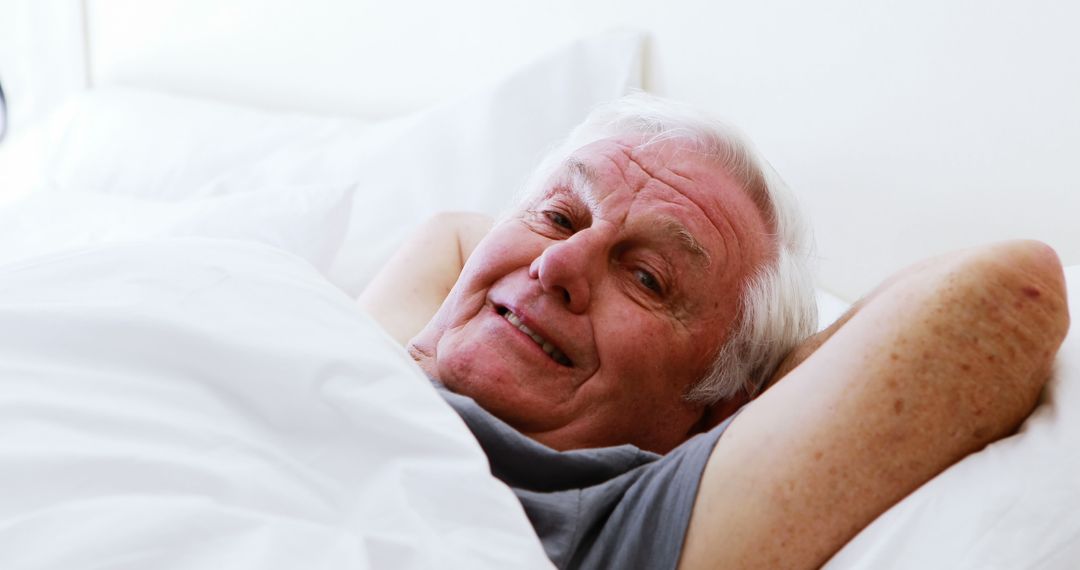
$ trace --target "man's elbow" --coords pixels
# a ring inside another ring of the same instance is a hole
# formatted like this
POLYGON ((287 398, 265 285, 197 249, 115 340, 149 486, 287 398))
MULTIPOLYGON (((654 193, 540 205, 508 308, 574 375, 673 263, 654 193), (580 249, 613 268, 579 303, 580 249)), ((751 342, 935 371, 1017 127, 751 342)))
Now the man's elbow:
POLYGON ((975 330, 997 354, 991 353, 986 356, 999 371, 997 377, 1008 381, 1009 386, 997 386, 1007 392, 1011 390, 1024 404, 1017 410, 1023 418, 1029 413, 1049 375, 1054 358, 1068 330, 1069 318, 1063 269, 1056 252, 1045 243, 1029 240, 1018 240, 987 246, 976 251, 969 268, 971 272, 966 280, 972 288, 972 295, 968 302, 981 320, 975 330))
POLYGON ((1033 240, 1017 240, 989 246, 989 254, 997 259, 991 268, 993 279, 1002 290, 1004 298, 1013 300, 1012 304, 1006 308, 1020 324, 1035 327, 1044 333, 1041 340, 1052 345, 1054 351, 1061 344, 1069 328, 1069 318, 1065 280, 1062 264, 1055 250, 1045 243, 1033 240))

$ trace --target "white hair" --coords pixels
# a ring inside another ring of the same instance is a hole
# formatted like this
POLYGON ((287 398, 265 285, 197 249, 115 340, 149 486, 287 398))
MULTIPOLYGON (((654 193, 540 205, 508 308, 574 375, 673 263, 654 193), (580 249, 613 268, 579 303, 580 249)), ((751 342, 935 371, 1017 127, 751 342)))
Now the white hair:
POLYGON ((648 137, 642 146, 673 139, 686 141, 715 161, 740 184, 760 210, 775 236, 776 255, 749 276, 743 287, 736 318, 703 377, 687 389, 686 397, 689 401, 708 404, 732 397, 743 391, 752 397, 766 383, 788 351, 817 329, 817 313, 811 268, 812 240, 793 196, 779 177, 736 130, 685 105, 638 92, 598 107, 558 146, 547 155, 525 186, 523 199, 530 199, 576 150, 598 140, 635 135, 648 137))

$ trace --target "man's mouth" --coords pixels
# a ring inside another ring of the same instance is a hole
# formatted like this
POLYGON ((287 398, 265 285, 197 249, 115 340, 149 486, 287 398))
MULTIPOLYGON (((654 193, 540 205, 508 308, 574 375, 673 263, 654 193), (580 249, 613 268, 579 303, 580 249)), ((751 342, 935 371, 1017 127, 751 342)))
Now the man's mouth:
POLYGON ((508 309, 500 306, 497 310, 500 315, 530 338, 550 357, 556 362, 561 365, 569 367, 573 366, 572 361, 563 353, 550 342, 545 339, 522 323, 518 316, 508 309))

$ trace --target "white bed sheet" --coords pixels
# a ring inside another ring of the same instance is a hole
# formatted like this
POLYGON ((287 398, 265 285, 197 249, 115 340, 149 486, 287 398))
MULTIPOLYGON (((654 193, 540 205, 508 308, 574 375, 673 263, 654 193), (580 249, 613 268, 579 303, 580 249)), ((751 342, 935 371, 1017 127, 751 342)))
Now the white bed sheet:
POLYGON ((550 566, 514 494, 490 475, 485 456, 461 420, 441 399, 409 357, 346 297, 300 257, 253 243, 189 238, 72 251, 0 267, 0 536, 0 567, 13 569, 126 568, 334 569, 546 568, 550 566))
POLYGON ((349 207, 346 239, 339 241, 328 274, 333 282, 355 296, 408 233, 426 218, 442 210, 474 210, 496 215, 510 204, 545 151, 558 142, 596 106, 640 86, 642 34, 619 31, 573 42, 521 67, 499 81, 426 110, 392 120, 371 123, 349 118, 287 114, 145 90, 119 88, 95 90, 72 100, 47 123, 0 148, 0 202, 31 193, 81 192, 167 202, 242 194, 257 195, 272 189, 313 187, 356 188, 356 196, 349 207))
POLYGON ((456 414, 437 397, 409 359, 362 315, 351 298, 412 226, 439 209, 466 208, 496 212, 507 205, 539 156, 596 105, 639 85, 641 36, 610 34, 573 43, 490 86, 420 114, 373 125, 346 118, 287 115, 146 91, 120 89, 91 92, 71 103, 51 122, 0 148, 0 199, 23 196, 0 212, 0 487, 0 568, 541 568, 550 566, 511 491, 489 475, 486 460, 456 414))

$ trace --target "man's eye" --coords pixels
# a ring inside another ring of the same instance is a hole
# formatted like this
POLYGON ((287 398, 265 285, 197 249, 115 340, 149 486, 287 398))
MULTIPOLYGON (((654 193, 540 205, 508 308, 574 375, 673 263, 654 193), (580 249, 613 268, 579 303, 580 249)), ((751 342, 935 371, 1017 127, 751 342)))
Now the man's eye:
POLYGON ((567 230, 573 231, 573 225, 570 219, 565 215, 556 211, 546 211, 545 214, 550 222, 567 230))
POLYGON ((635 276, 641 285, 658 294, 662 293, 662 288, 658 279, 646 270, 638 269, 634 271, 635 276))

